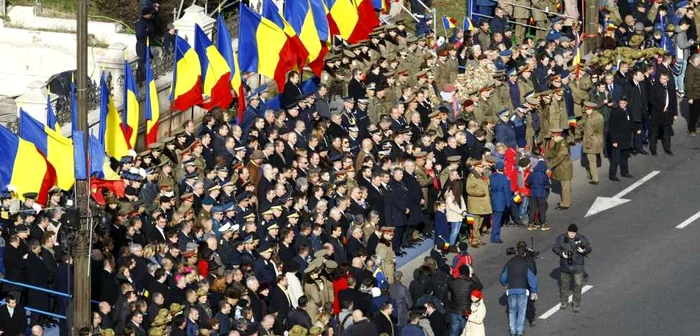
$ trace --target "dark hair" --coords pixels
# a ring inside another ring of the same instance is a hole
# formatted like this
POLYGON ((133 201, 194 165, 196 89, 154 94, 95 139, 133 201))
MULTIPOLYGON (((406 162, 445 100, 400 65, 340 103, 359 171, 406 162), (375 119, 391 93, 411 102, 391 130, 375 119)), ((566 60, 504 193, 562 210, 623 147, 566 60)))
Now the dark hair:
POLYGON ((298 298, 298 306, 302 308, 305 308, 308 302, 308 298, 304 295, 303 295, 298 298))

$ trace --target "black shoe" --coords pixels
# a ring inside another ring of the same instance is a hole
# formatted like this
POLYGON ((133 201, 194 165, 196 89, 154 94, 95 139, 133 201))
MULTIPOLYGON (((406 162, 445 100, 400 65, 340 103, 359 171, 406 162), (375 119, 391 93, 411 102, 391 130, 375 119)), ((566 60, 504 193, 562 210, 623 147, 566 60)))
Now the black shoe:
POLYGON ((589 181, 589 184, 594 185, 598 185, 599 183, 599 181, 589 181))
POLYGON ((533 320, 529 322, 529 326, 532 327, 536 327, 537 324, 536 320, 533 319, 533 320))
POLYGON ((497 243, 500 244, 505 242, 503 240, 500 240, 496 241, 491 241, 491 243, 497 243))
POLYGON ((616 177, 612 176, 614 177, 609 177, 609 180, 617 182, 620 182, 620 179, 616 177))
POLYGON ((639 154, 644 155, 648 155, 649 153, 643 150, 639 150, 638 153, 639 154))
POLYGON ((630 154, 633 155, 637 155, 638 153, 638 151, 634 150, 630 151, 630 154))
POLYGON ((671 151, 665 151, 666 154, 670 156, 674 156, 674 153, 671 151))
POLYGON ((629 178, 633 178, 634 176, 630 174, 621 174, 622 177, 629 178))
POLYGON ((653 156, 658 156, 658 154, 654 151, 652 151, 651 154, 653 156))
POLYGON ((568 210, 569 208, 570 207, 566 207, 559 205, 554 209, 559 210, 568 210))

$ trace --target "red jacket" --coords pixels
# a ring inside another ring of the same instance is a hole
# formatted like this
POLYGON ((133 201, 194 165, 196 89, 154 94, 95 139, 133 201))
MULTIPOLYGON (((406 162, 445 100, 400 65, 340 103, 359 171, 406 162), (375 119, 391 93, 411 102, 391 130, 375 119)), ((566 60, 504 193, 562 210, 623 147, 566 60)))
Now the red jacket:
MULTIPOLYGON (((530 195, 530 188, 524 183, 522 184, 524 185, 519 188, 519 193, 524 197, 529 197, 530 195)), ((531 170, 532 169, 528 168, 523 170, 523 181, 527 181, 527 179, 531 173, 531 170)))
POLYGON ((517 152, 512 148, 507 148, 504 155, 504 167, 505 165, 504 173, 508 178, 510 182, 512 192, 517 192, 519 188, 518 187, 518 170, 516 160, 517 152))

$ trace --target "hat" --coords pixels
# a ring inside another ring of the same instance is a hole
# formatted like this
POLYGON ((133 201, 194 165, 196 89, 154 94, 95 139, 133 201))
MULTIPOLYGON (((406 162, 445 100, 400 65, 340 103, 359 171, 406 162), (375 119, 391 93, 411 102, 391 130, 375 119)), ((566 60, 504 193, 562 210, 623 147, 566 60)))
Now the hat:
POLYGON ((528 97, 525 99, 526 103, 527 103, 531 105, 538 105, 539 103, 538 99, 534 97, 528 97))
POLYGON ((500 52, 499 55, 503 57, 511 57, 513 53, 512 50, 508 49, 507 49, 500 52))
POLYGON ((180 312, 184 310, 184 306, 180 304, 176 303, 171 303, 169 307, 169 311, 171 315, 175 315, 180 312))
POLYGON ((461 159, 461 157, 457 155, 455 155, 447 158, 447 161, 451 163, 459 163, 461 159))
POLYGON ((501 161, 499 161, 495 163, 494 168, 497 170, 503 170, 504 168, 504 163, 501 161))
POLYGON ((578 232, 578 230, 577 225, 572 223, 572 224, 569 225, 567 229, 568 232, 574 232, 574 233, 578 232))
POLYGON ((269 252, 270 254, 272 251, 272 246, 270 243, 266 242, 262 242, 258 250, 260 254, 269 252))
POLYGON ((561 128, 551 128, 550 131, 552 134, 559 134, 563 133, 563 129, 561 128))
POLYGON ((422 151, 417 151, 419 152, 414 152, 413 156, 416 158, 422 158, 427 156, 427 153, 422 151))
POLYGON ((323 329, 319 326, 313 326, 309 331, 308 335, 309 334, 311 336, 316 336, 321 335, 321 334, 323 331, 323 329))
POLYGON ((395 227, 388 226, 384 226, 379 230, 382 232, 387 233, 391 233, 395 232, 395 227))
POLYGON ((586 108, 590 108, 593 109, 597 108, 597 104, 593 102, 587 101, 583 103, 586 108))
POLYGON ((451 93, 451 92, 455 92, 457 89, 455 85, 451 84, 447 84, 445 85, 444 86, 444 92, 451 93))
POLYGON ((280 228, 278 224, 277 223, 273 223, 267 227, 268 232, 269 230, 278 229, 280 228))
POLYGON ((250 158, 252 160, 261 159, 265 159, 265 156, 263 152, 259 150, 255 150, 252 154, 250 158))
POLYGON ((479 290, 472 290, 471 292, 471 296, 473 296, 481 300, 483 297, 482 292, 479 290))
POLYGON ((499 117, 503 115, 507 115, 509 111, 509 109, 508 108, 505 108, 501 109, 501 110, 497 112, 497 114, 499 117))
POLYGON ((38 198, 38 193, 34 192, 25 192, 27 193, 23 193, 22 195, 25 199, 29 199, 36 200, 37 196, 38 198))

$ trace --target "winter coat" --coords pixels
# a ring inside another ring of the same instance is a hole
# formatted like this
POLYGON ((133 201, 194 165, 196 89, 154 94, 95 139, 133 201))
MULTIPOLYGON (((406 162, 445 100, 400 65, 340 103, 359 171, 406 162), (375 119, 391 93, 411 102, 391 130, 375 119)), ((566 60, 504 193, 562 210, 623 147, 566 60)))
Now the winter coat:
POLYGON ((334 299, 333 286, 331 282, 323 278, 319 278, 314 283, 306 282, 304 285, 304 291, 308 299, 306 310, 313 321, 315 321, 322 307, 328 302, 332 303, 334 299))
POLYGON ((421 326, 417 324, 412 324, 412 323, 405 326, 401 329, 401 336, 427 336, 424 332, 424 328, 421 326))
POLYGON ((609 120, 609 127, 608 132, 611 144, 616 143, 618 144, 618 148, 622 150, 630 149, 632 145, 632 141, 634 129, 633 122, 631 121, 627 111, 623 110, 619 107, 615 107, 612 111, 609 120))
POLYGON ((446 210, 447 222, 462 222, 464 218, 463 214, 468 210, 467 209, 464 199, 462 195, 458 195, 458 198, 453 195, 452 190, 448 189, 445 195, 446 210))
POLYGON ((568 233, 561 233, 556 239, 551 250, 560 258, 560 266, 561 272, 578 274, 584 272, 585 257, 592 252, 592 249, 589 242, 585 236, 577 233, 575 237, 571 240, 568 236, 568 233), (573 263, 569 264, 568 260, 563 257, 563 252, 569 252, 573 263), (579 253, 576 249, 577 244, 584 249, 583 253, 579 253))
POLYGON ((406 210, 409 209, 408 198, 408 191, 403 181, 397 181, 393 179, 387 186, 387 191, 389 192, 389 196, 387 199, 387 209, 386 207, 388 224, 396 227, 407 226, 407 221, 406 210))
POLYGON ((489 182, 488 178, 483 177, 472 171, 468 176, 466 184, 467 190, 467 211, 472 214, 481 215, 487 215, 492 213, 489 189, 489 182))
POLYGON ((507 148, 505 152, 504 159, 504 166, 505 164, 504 172, 510 183, 511 191, 516 192, 518 189, 518 182, 519 172, 517 166, 516 160, 517 152, 512 148, 507 148))
POLYGON ((462 332, 461 336, 485 336, 485 326, 484 321, 486 313, 486 308, 483 299, 477 303, 471 303, 471 313, 468 318, 466 328, 462 332))
POLYGON ((408 322, 408 316, 410 308, 413 307, 413 301, 411 296, 407 288, 403 284, 399 283, 393 283, 390 287, 390 295, 391 299, 395 300, 396 304, 395 310, 397 317, 397 325, 406 325, 408 322))
POLYGON ((570 156, 570 150, 565 139, 557 142, 545 153, 544 157, 547 161, 548 165, 552 171, 552 177, 559 181, 569 181, 573 179, 573 165, 570 156))
POLYGON ((384 272, 385 278, 388 283, 393 283, 394 281, 395 258, 396 258, 390 242, 382 239, 377 245, 375 254, 381 259, 381 266, 384 272))
POLYGON ((491 193, 491 207, 494 212, 505 212, 506 209, 512 206, 513 202, 513 194, 510 188, 510 183, 505 175, 497 172, 492 174, 489 178, 490 182, 489 185, 491 193))
POLYGON ((530 197, 537 198, 547 198, 550 185, 550 181, 547 175, 547 164, 543 161, 539 161, 530 174, 526 180, 526 184, 530 189, 530 197))
POLYGON ((448 307, 448 312, 451 313, 461 315, 468 309, 471 302, 471 292, 476 289, 481 290, 483 286, 478 278, 474 274, 471 279, 457 278, 459 279, 451 279, 448 289, 449 293, 448 307))
POLYGON ((604 132, 605 121, 602 115, 596 111, 593 111, 590 116, 584 116, 582 120, 581 120, 583 132, 583 153, 590 154, 599 154, 603 152, 604 138, 603 130, 604 132))
MULTIPOLYGON (((445 212, 437 211, 435 212, 434 225, 435 231, 434 233, 436 244, 439 240, 439 238, 446 242, 449 238, 449 231, 450 229, 448 224, 448 220, 445 212)), ((466 205, 464 208, 466 212, 466 205)))
POLYGON ((685 94, 688 99, 700 99, 700 67, 696 67, 689 63, 686 73, 685 78, 684 84, 685 82, 685 94))

